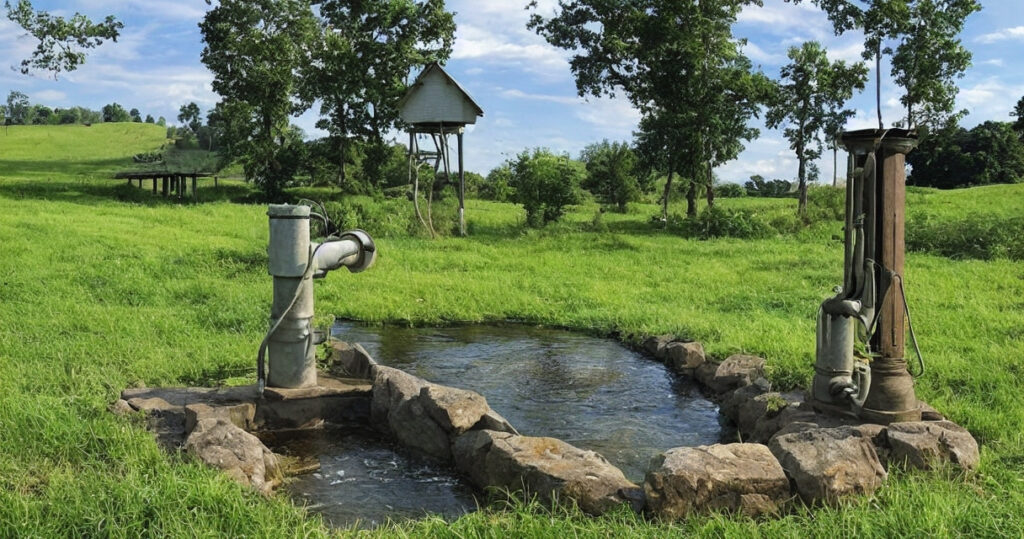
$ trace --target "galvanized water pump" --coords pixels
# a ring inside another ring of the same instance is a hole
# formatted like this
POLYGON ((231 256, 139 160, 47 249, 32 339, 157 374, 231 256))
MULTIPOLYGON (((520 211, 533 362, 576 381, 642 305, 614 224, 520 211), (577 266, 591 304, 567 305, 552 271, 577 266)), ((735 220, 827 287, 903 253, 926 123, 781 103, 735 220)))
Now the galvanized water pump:
POLYGON ((315 214, 308 205, 270 205, 268 213, 270 234, 268 249, 269 273, 274 277, 273 300, 270 316, 270 329, 260 346, 258 361, 259 390, 261 394, 265 385, 282 388, 295 388, 315 386, 317 382, 315 363, 315 348, 321 341, 313 328, 314 300, 312 279, 324 277, 329 271, 345 266, 353 273, 368 269, 375 262, 376 250, 371 237, 362 230, 351 230, 338 235, 331 234, 331 226, 325 212, 315 214), (310 241, 310 216, 324 220, 327 237, 320 243, 310 241), (269 372, 264 379, 264 355, 268 355, 269 372))
POLYGON ((876 130, 872 129, 842 133, 841 140, 851 156, 846 190, 844 281, 836 296, 825 300, 818 313, 815 373, 812 389, 813 404, 824 411, 857 415, 864 420, 885 424, 897 421, 920 420, 921 410, 913 389, 913 378, 904 359, 905 323, 909 318, 903 284, 904 253, 905 156, 916 144, 916 135, 903 129, 876 130), (857 349, 857 339, 864 343, 864 353, 857 349))

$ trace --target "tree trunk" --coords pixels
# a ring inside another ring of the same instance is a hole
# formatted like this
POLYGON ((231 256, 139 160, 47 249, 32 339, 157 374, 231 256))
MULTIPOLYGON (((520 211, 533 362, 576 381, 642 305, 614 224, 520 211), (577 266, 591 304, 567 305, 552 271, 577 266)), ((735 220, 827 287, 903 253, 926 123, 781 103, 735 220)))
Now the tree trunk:
POLYGON ((713 208, 714 204, 713 168, 709 160, 706 167, 706 198, 709 209, 713 208))
POLYGON ((696 196, 697 198, 696 187, 696 181, 692 179, 689 181, 689 185, 687 193, 687 217, 696 217, 697 213, 696 196))
POLYGON ((802 153, 798 153, 798 168, 799 190, 798 215, 802 216, 806 215, 807 199, 806 164, 806 160, 802 153))
POLYGON ((662 221, 667 224, 668 220, 668 208, 671 189, 674 173, 673 165, 670 165, 668 175, 665 186, 662 201, 662 221))
POLYGON ((881 42, 880 40, 875 51, 876 77, 876 101, 878 121, 878 129, 884 129, 883 124, 881 106, 881 78, 880 69, 881 47, 881 42))
MULTIPOLYGON (((838 149, 837 144, 833 140, 833 181, 832 186, 837 188, 837 153, 838 149)), ((849 181, 849 179, 846 180, 849 181)))

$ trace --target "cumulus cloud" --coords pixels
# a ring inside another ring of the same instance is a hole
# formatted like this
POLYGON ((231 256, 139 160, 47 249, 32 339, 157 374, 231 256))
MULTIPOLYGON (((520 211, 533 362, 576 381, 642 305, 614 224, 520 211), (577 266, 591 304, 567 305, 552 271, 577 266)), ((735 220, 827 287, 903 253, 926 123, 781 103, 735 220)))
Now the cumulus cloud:
POLYGON ((1019 40, 1024 41, 1024 26, 1017 26, 1015 27, 1006 28, 995 32, 984 34, 976 38, 975 41, 984 44, 990 44, 1002 41, 1011 40, 1019 40))

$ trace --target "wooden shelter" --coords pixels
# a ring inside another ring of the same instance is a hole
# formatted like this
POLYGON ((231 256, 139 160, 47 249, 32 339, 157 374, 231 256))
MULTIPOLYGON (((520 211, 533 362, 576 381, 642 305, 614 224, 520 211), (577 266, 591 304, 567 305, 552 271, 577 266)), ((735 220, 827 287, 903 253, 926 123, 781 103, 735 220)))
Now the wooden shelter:
POLYGON ((411 178, 416 173, 414 198, 418 216, 418 164, 433 161, 435 177, 442 168, 446 179, 451 177, 451 166, 448 136, 454 133, 457 137, 459 217, 460 234, 466 235, 464 212, 464 194, 465 190, 463 137, 466 125, 475 124, 477 117, 483 116, 483 110, 460 84, 437 63, 431 63, 420 73, 400 103, 400 119, 409 126, 409 169, 411 178), (427 136, 433 141, 434 151, 421 151, 418 140, 420 136, 427 136))

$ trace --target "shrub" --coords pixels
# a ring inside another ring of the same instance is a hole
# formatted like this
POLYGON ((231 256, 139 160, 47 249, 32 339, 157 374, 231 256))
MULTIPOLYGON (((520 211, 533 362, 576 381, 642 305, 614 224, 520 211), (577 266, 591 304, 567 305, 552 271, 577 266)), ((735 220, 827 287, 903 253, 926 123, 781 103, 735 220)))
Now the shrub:
POLYGON ((511 185, 511 167, 506 163, 491 170, 478 188, 478 196, 483 199, 499 202, 511 202, 514 196, 514 190, 511 185))
POLYGON ((701 239, 708 239, 720 237, 729 237, 745 239, 765 238, 774 235, 776 231, 761 217, 752 211, 727 209, 712 207, 704 210, 696 218, 682 218, 675 214, 671 221, 675 229, 684 236, 701 239))
POLYGON ((612 143, 604 141, 586 146, 581 155, 581 159, 585 164, 587 174, 583 186, 597 197, 604 203, 617 206, 620 212, 625 213, 629 202, 638 201, 640 197, 640 186, 636 176, 636 156, 628 144, 622 142, 612 143))
POLYGON ((515 190, 514 201, 523 205, 527 215, 527 222, 530 226, 538 227, 559 219, 564 212, 565 206, 576 203, 578 199, 578 187, 584 174, 582 165, 578 162, 572 161, 566 156, 559 156, 546 149, 536 149, 531 152, 523 151, 512 165, 511 174, 511 185, 515 190))
POLYGON ((747 194, 746 190, 740 185, 733 183, 723 183, 715 186, 715 196, 723 198, 737 198, 746 196, 747 194))
POLYGON ((979 259, 1007 258, 1013 260, 1024 260, 1024 217, 1004 218, 985 215, 974 215, 958 220, 942 220, 926 215, 911 215, 906 227, 906 245, 909 250, 928 252, 958 259, 970 258, 979 259))
POLYGON ((808 209, 807 217, 809 222, 826 221, 843 221, 845 218, 845 206, 846 202, 845 193, 845 188, 839 188, 828 186, 809 186, 808 191, 808 209))

